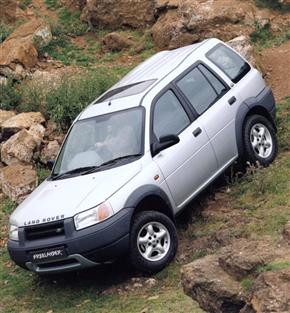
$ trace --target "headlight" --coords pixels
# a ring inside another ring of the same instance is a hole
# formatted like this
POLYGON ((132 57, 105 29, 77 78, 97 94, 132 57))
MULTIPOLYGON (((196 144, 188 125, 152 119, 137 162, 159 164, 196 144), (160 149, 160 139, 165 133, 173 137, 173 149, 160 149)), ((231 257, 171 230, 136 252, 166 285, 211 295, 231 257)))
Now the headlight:
POLYGON ((105 202, 93 208, 78 214, 74 216, 74 221, 76 229, 78 230, 91 226, 109 218, 113 213, 113 211, 109 203, 105 202))
POLYGON ((10 224, 9 231, 9 239, 17 241, 19 240, 18 231, 18 227, 14 225, 10 224))

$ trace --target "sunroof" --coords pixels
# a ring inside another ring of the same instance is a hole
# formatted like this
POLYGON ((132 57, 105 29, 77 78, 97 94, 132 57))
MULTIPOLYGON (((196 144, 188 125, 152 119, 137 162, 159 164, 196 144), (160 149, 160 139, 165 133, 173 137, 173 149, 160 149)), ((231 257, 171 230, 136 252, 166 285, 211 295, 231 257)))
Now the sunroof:
POLYGON ((120 87, 109 91, 94 103, 100 103, 106 101, 111 101, 111 100, 124 97, 138 94, 144 91, 153 84, 156 79, 151 79, 153 80, 148 80, 120 87))

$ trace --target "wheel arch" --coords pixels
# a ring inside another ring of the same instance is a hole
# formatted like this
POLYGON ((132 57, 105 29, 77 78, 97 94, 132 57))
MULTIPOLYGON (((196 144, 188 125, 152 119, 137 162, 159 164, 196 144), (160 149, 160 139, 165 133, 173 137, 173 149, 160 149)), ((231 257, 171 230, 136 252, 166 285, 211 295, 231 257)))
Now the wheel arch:
POLYGON ((134 216, 138 213, 142 211, 148 211, 150 210, 157 211, 164 214, 170 218, 175 223, 175 217, 173 208, 169 199, 165 192, 157 186, 153 185, 146 185, 141 187, 140 187, 133 192, 128 198, 125 206, 128 207, 133 208, 133 211, 131 219, 131 223, 132 223, 134 216))
POLYGON ((263 116, 269 120, 273 126, 276 132, 277 130, 275 124, 275 102, 271 88, 267 87, 256 97, 247 99, 243 102, 237 112, 236 117, 236 122, 235 126, 237 147, 239 156, 242 157, 244 156, 243 135, 243 130, 245 122, 247 117, 255 114, 263 116))

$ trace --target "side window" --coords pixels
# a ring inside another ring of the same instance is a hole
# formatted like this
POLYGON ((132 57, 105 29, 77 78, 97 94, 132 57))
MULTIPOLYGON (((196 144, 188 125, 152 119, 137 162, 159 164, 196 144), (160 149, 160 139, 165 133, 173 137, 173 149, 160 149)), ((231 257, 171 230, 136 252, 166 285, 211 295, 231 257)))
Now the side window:
POLYGON ((250 65, 246 62, 236 53, 227 47, 222 44, 219 44, 211 50, 206 54, 207 58, 211 61, 218 67, 235 83, 242 79, 250 70, 250 65))
POLYGON ((200 70, 196 67, 177 82, 177 85, 179 88, 187 98, 197 113, 201 114, 210 107, 213 102, 218 98, 218 96, 215 90, 205 77, 200 70))
POLYGON ((159 98, 154 107, 153 120, 153 131, 156 137, 159 138, 164 135, 173 134, 177 135, 185 128, 190 124, 190 120, 178 99, 172 91, 168 90, 159 98))
POLYGON ((228 87, 223 83, 203 65, 199 65, 198 67, 201 71, 203 74, 214 88, 218 96, 220 97, 225 94, 228 90, 228 87))

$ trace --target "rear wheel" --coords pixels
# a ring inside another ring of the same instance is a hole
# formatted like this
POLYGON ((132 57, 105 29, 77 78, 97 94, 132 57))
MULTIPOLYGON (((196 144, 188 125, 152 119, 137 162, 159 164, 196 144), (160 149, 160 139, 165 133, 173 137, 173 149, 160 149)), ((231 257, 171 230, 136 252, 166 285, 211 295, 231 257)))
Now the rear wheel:
POLYGON ((263 166, 268 166, 275 158, 277 154, 277 140, 275 131, 272 124, 268 119, 263 116, 259 115, 252 115, 247 118, 245 122, 243 133, 243 137, 245 153, 246 160, 253 164, 257 162, 263 166))
POLYGON ((172 221, 165 215, 159 212, 153 211, 145 211, 138 214, 134 219, 131 231, 131 236, 130 259, 133 266, 143 272, 152 273, 162 270, 174 257, 176 253, 178 244, 176 229, 172 221))

